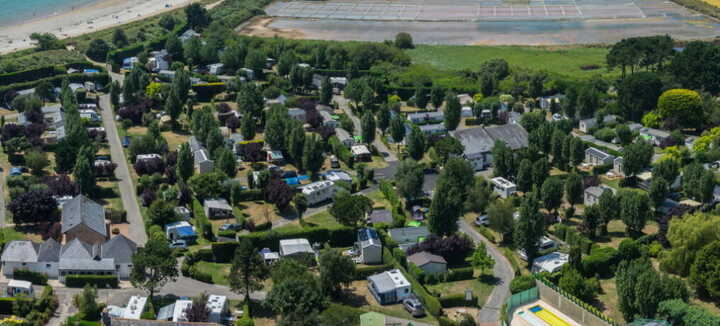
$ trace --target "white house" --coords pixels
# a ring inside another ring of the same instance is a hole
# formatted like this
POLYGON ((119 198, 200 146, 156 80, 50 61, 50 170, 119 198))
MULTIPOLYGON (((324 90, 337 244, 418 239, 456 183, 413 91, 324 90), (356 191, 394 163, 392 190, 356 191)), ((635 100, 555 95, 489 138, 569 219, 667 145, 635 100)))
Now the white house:
POLYGON ((338 120, 334 119, 332 114, 327 111, 322 110, 318 111, 320 115, 323 119, 323 125, 335 129, 333 128, 337 128, 340 126, 340 122, 338 120))
MULTIPOLYGON (((587 119, 579 120, 578 129, 584 133, 589 133, 591 129, 597 126, 597 118, 591 118, 587 119)), ((618 118, 614 115, 608 115, 603 118, 603 124, 608 123, 615 122, 618 118)))
POLYGON ((608 186, 601 185, 599 186, 594 186, 586 188, 584 192, 584 203, 585 207, 594 205, 599 203, 599 199, 602 194, 606 191, 610 191, 614 192, 614 189, 608 186))
POLYGON ((223 324, 223 321, 229 312, 227 296, 215 295, 208 295, 207 307, 210 312, 209 316, 208 321, 220 324, 223 324))
POLYGON ((444 125, 445 124, 439 123, 437 124, 428 124, 422 125, 418 127, 419 129, 423 134, 428 136, 435 135, 446 134, 447 130, 444 125))
POLYGON ((213 64, 207 65, 208 72, 213 75, 218 75, 222 74, 223 70, 224 64, 220 63, 217 63, 213 64))
POLYGON ((141 154, 136 156, 136 162, 145 161, 156 160, 160 160, 163 158, 158 154, 141 154))
POLYGON ((435 255, 425 251, 421 251, 407 257, 407 262, 412 263, 422 270, 426 274, 438 274, 447 272, 447 263, 445 259, 441 256, 435 255))
POLYGON ((558 252, 554 252, 537 258, 533 261, 532 272, 535 273, 544 272, 553 273, 559 271, 569 260, 569 255, 564 253, 558 252))
POLYGON ((351 150, 352 156, 355 161, 370 161, 371 159, 371 153, 367 146, 365 145, 355 145, 351 147, 351 150))
POLYGON ((613 160, 613 172, 618 175, 622 176, 624 175, 623 168, 623 157, 618 157, 613 160))
POLYGON ((496 177, 491 179, 491 182, 493 186, 494 191, 502 198, 506 198, 512 195, 516 192, 516 185, 508 180, 502 177, 496 177))
POLYGON ((356 246, 359 254, 358 261, 364 264, 381 264, 383 260, 382 247, 382 243, 376 231, 370 228, 363 228, 358 231, 356 246))
POLYGON ((326 180, 334 182, 341 181, 345 182, 352 183, 352 176, 348 173, 344 171, 340 170, 331 170, 322 174, 322 175, 325 181, 326 180))
POLYGON ((508 124, 497 126, 470 128, 461 130, 453 131, 452 136, 458 139, 464 147, 463 157, 468 160, 476 171, 485 169, 492 164, 492 150, 496 141, 501 141, 514 151, 528 146, 528 133, 520 124, 508 124))
POLYGON ((326 181, 320 181, 309 184, 302 187, 302 193, 306 196, 308 200, 308 204, 312 206, 325 201, 330 200, 334 197, 336 190, 334 182, 325 180, 326 181))
POLYGON ((369 290, 378 302, 381 305, 398 303, 412 295, 411 285, 399 269, 395 269, 370 276, 367 278, 369 290))
POLYGON ((585 150, 585 162, 592 166, 597 166, 609 164, 614 164, 615 156, 607 153, 601 150, 594 147, 590 147, 585 150))
POLYGON ((33 287, 31 282, 22 280, 18 280, 10 279, 6 291, 6 295, 10 297, 20 296, 27 297, 34 297, 34 292, 33 287))
POLYGON ((284 239, 279 241, 279 253, 281 257, 291 256, 302 253, 307 253, 315 255, 316 253, 312 247, 307 239, 284 239))

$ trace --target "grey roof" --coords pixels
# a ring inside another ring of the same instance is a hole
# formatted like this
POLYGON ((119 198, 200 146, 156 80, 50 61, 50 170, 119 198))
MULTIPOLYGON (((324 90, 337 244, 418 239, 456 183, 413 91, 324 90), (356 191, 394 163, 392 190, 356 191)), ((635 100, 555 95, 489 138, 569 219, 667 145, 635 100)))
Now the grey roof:
POLYGON ((280 241, 280 246, 284 255, 290 255, 298 253, 315 253, 315 252, 307 239, 285 239, 280 241))
POLYGON ((94 253, 95 251, 94 246, 83 242, 77 238, 75 238, 69 242, 64 245, 61 250, 60 257, 61 261, 66 259, 75 260, 91 260, 95 257, 94 253))
POLYGON ((101 258, 112 258, 117 263, 131 263, 133 254, 137 251, 137 244, 123 235, 117 235, 103 244, 101 248, 101 258))
POLYGON ((199 164, 203 162, 211 161, 207 152, 204 148, 195 152, 194 153, 193 157, 196 164, 199 164))
POLYGON ((416 253, 407 257, 408 262, 412 262, 419 267, 423 266, 429 263, 434 263, 447 264, 446 260, 441 256, 435 255, 425 251, 420 252, 416 253))
POLYGON ((420 112, 412 113, 408 114, 407 119, 411 121, 422 120, 440 120, 444 119, 444 115, 443 112, 439 111, 432 111, 428 112, 420 112))
POLYGON ((107 236, 107 229, 105 223, 105 214, 104 209, 101 205, 82 195, 79 195, 65 203, 62 207, 62 233, 65 233, 70 230, 79 225, 84 224, 90 229, 105 237, 107 236))
POLYGON ((59 264, 59 269, 64 270, 75 270, 98 271, 115 271, 115 264, 113 259, 69 259, 61 258, 59 264))
POLYGON ((39 245, 38 254, 38 262, 59 262, 59 255, 61 250, 61 246, 58 242, 51 238, 48 238, 47 240, 39 245))
POLYGON ((470 154, 490 152, 494 146, 495 142, 499 140, 505 142, 510 148, 514 150, 528 146, 528 135, 526 130, 521 126, 517 124, 507 124, 498 126, 471 128, 453 132, 453 136, 458 139, 465 148, 465 153, 470 154))
POLYGON ((391 224, 393 223, 393 219, 392 212, 388 211, 390 210, 381 209, 379 210, 375 210, 370 214, 369 218, 368 218, 371 223, 386 223, 391 224))
POLYGON ((669 137, 670 133, 666 131, 652 128, 644 128, 640 129, 640 132, 643 133, 653 136, 663 138, 669 137))
POLYGON ((388 231, 390 236, 393 240, 399 244, 411 242, 415 243, 421 237, 427 237, 430 233, 426 226, 421 226, 419 227, 408 227, 391 229, 388 231))
POLYGON ((590 194, 596 197, 600 197, 605 191, 610 191, 614 192, 613 188, 606 186, 602 185, 600 186, 595 186, 589 187, 585 189, 585 192, 590 194))
POLYGON ((306 114, 305 110, 298 108, 291 108, 289 109, 288 110, 288 115, 292 117, 299 116, 303 116, 306 114))
POLYGON ((227 200, 221 198, 219 199, 208 199, 203 202, 204 207, 216 209, 219 209, 232 211, 232 207, 229 204, 227 200))
POLYGON ((368 281, 374 283, 375 287, 379 293, 384 293, 394 291, 396 287, 394 282, 391 277, 388 273, 383 272, 383 273, 373 275, 368 277, 368 281))
POLYGON ((173 318, 175 306, 175 303, 173 303, 168 305, 161 308, 158 312, 157 316, 157 320, 168 320, 173 318))
POLYGON ((446 131, 444 124, 440 123, 436 124, 431 124, 423 125, 419 126, 419 129, 424 132, 425 132, 432 131, 430 132, 439 131, 446 131))
POLYGON ((600 159, 604 160, 610 158, 614 160, 615 156, 607 153, 601 150, 594 147, 590 147, 586 149, 585 154, 585 155, 589 155, 600 158, 600 159))
POLYGON ((195 136, 191 136, 188 141, 188 143, 192 152, 195 152, 199 150, 203 149, 203 147, 200 143, 195 136))
POLYGON ((30 263, 38 261, 37 248, 37 244, 34 243, 28 240, 13 240, 6 244, 2 254, 2 262, 21 262, 30 263))

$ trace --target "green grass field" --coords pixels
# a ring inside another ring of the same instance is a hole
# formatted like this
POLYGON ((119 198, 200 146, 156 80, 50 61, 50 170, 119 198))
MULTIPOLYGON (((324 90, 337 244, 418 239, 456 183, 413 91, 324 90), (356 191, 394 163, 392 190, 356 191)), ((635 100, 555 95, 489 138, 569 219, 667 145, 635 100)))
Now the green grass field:
POLYGON ((608 48, 572 47, 555 47, 505 46, 481 46, 419 45, 414 49, 408 50, 407 54, 412 58, 414 64, 426 64, 441 70, 478 69, 484 61, 499 58, 505 59, 511 66, 535 70, 541 70, 570 77, 585 78, 598 74, 607 75, 613 75, 619 72, 608 72, 605 62, 605 58, 608 48), (581 66, 597 64, 600 69, 588 70, 582 70, 581 66))

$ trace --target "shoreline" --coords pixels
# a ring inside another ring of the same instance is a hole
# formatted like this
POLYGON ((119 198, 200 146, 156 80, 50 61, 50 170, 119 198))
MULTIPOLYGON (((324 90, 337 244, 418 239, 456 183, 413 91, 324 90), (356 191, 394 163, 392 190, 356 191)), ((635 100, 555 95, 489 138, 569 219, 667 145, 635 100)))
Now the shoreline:
POLYGON ((113 27, 149 17, 189 5, 197 0, 100 0, 100 1, 76 8, 72 10, 59 12, 58 14, 32 19, 19 24, 0 27, 0 54, 5 54, 29 48, 35 46, 28 37, 33 33, 51 33, 62 39, 73 37, 113 27))

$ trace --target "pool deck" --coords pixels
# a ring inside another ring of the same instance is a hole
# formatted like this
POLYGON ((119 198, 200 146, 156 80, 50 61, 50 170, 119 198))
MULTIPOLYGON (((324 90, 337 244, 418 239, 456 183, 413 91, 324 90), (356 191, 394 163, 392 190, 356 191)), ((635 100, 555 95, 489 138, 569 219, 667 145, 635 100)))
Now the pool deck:
POLYGON ((542 308, 551 312, 558 317, 573 326, 582 326, 580 323, 576 322, 570 318, 553 307, 546 303, 541 300, 538 300, 533 302, 517 308, 514 312, 512 320, 510 322, 510 326, 533 326, 518 315, 518 312, 524 311, 525 313, 532 314, 529 309, 537 305, 541 306, 542 308))

